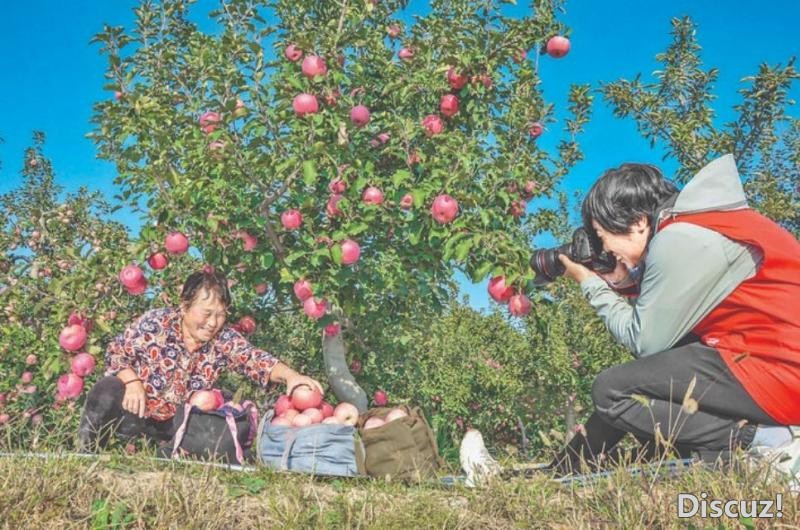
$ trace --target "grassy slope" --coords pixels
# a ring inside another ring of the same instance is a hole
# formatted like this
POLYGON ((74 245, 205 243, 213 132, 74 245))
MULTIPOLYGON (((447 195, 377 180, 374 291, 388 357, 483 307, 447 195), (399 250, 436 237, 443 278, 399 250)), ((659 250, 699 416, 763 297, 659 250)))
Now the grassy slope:
MULTIPOLYGON (((263 469, 253 473, 237 472, 217 468, 156 462, 142 456, 110 453, 97 460, 71 458, 49 460, 0 456, 0 524, 5 528, 108 528, 119 522, 119 528, 370 528, 382 529, 441 528, 581 528, 594 527, 643 528, 686 528, 686 521, 676 518, 677 492, 709 492, 710 497, 721 499, 772 499, 783 490, 780 484, 763 481, 763 473, 714 473, 700 468, 655 484, 620 473, 610 479, 582 488, 567 488, 554 483, 546 476, 497 482, 484 489, 446 488, 428 484, 407 485, 367 479, 315 479, 308 476, 279 474, 263 469)), ((782 519, 753 521, 755 528, 773 527, 778 521, 784 525, 800 525, 798 498, 784 495, 782 519)), ((752 526, 748 521, 697 519, 691 521, 698 528, 730 528, 752 526)))

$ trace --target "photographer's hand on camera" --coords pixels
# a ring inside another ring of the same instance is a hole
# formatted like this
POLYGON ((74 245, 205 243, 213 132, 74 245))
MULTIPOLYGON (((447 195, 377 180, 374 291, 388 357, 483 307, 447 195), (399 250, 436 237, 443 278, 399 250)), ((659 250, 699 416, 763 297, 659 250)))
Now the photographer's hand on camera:
POLYGON ((580 283, 584 280, 597 274, 585 266, 571 260, 570 258, 563 254, 559 253, 558 258, 561 263, 566 269, 564 274, 569 277, 580 283))

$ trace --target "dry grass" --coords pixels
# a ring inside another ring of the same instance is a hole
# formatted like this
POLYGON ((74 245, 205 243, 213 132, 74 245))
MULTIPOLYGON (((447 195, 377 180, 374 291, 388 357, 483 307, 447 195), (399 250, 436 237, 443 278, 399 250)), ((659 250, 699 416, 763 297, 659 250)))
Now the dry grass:
MULTIPOLYGON (((653 481, 644 477, 634 478, 623 472, 584 487, 565 487, 553 482, 547 475, 496 482, 485 489, 446 488, 434 483, 409 485, 366 479, 324 479, 307 476, 280 474, 262 468, 254 472, 233 471, 212 467, 153 461, 146 455, 128 456, 112 452, 96 460, 71 456, 50 459, 0 456, 0 524, 5 528, 348 528, 402 529, 423 528, 687 528, 687 521, 677 519, 676 502, 678 492, 708 492, 710 497, 721 499, 771 499, 784 490, 779 483, 765 481, 761 472, 714 472, 699 467, 674 478, 653 481)), ((788 527, 800 527, 797 497, 784 494, 781 520, 692 519, 695 528, 775 527, 777 522, 788 527)))

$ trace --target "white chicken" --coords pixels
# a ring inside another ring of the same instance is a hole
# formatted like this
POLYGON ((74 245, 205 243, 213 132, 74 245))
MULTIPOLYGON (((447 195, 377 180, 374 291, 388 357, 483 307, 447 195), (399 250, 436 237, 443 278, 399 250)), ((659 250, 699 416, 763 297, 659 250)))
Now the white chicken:
POLYGON ((475 429, 468 429, 460 445, 460 460, 461 466, 467 477, 465 484, 468 487, 474 487, 482 484, 489 479, 500 474, 501 468, 497 461, 490 455, 484 443, 481 433, 475 429))

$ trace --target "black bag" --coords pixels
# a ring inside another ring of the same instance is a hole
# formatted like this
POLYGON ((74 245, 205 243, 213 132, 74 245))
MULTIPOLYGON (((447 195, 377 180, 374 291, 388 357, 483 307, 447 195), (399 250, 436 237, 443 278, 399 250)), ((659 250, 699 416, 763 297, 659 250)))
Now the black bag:
POLYGON ((178 410, 173 420, 175 433, 168 447, 162 448, 162 452, 171 452, 171 457, 192 456, 204 459, 218 459, 225 462, 244 464, 244 453, 251 445, 255 437, 258 420, 257 410, 253 402, 245 401, 241 411, 227 404, 214 411, 204 412, 188 403, 178 410))

